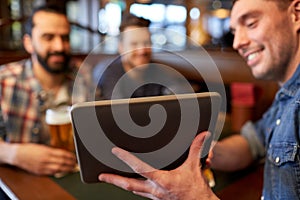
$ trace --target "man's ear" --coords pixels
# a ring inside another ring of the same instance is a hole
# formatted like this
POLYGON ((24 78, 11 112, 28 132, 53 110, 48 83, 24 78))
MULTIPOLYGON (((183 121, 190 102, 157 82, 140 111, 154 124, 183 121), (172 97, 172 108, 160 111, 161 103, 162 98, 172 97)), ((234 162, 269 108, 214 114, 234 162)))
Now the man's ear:
POLYGON ((300 31, 300 0, 295 0, 291 3, 290 8, 292 12, 293 22, 297 24, 297 27, 300 31))
POLYGON ((26 51, 30 54, 34 53, 33 52, 32 40, 30 35, 26 34, 23 36, 23 45, 26 51))

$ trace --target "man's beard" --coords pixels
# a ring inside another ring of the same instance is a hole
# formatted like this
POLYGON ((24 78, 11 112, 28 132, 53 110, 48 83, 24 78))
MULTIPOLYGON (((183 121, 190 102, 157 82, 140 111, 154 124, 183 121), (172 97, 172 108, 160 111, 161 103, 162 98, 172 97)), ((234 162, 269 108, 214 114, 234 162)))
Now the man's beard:
POLYGON ((69 67, 70 56, 66 54, 63 52, 57 52, 53 53, 47 53, 46 57, 44 58, 39 54, 37 52, 37 57, 38 61, 44 69, 48 72, 52 74, 60 74, 64 73, 68 71, 69 67), (64 62, 62 63, 58 63, 56 64, 60 66, 55 68, 49 66, 48 61, 50 56, 53 56, 51 55, 56 55, 63 56, 64 58, 64 62))

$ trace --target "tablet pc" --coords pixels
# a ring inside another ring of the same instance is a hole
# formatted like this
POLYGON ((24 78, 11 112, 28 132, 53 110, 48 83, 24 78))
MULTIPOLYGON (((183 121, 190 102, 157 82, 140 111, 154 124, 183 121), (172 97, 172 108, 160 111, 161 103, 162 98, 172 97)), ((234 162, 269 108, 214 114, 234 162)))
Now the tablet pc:
MULTIPOLYGON (((189 147, 196 134, 206 130, 214 133, 215 128, 221 103, 221 98, 219 94, 214 92, 208 92, 204 93, 196 93, 148 97, 99 101, 79 103, 72 106, 71 113, 77 159, 79 164, 81 180, 85 183, 97 183, 99 173, 112 173, 130 177, 138 177, 130 168, 111 153, 111 149, 116 146, 131 152, 141 159, 157 169, 164 169, 169 170, 174 169, 183 163, 187 156, 189 147)), ((201 157, 204 157, 208 153, 213 136, 213 133, 210 138, 205 141, 205 147, 201 157)))

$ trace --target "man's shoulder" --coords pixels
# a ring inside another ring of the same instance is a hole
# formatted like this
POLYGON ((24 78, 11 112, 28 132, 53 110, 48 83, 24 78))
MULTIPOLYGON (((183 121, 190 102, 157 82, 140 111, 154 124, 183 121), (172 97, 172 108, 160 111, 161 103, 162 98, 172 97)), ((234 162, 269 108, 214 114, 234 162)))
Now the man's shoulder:
POLYGON ((96 74, 103 73, 106 69, 111 70, 109 69, 114 70, 114 68, 122 66, 122 65, 121 61, 119 57, 112 57, 110 58, 106 58, 104 59, 100 62, 96 64, 93 70, 93 73, 96 74))
POLYGON ((22 72, 24 68, 24 66, 27 60, 20 60, 22 61, 13 62, 5 64, 0 66, 0 79, 15 78, 17 78, 22 72))
POLYGON ((93 70, 93 76, 94 82, 98 84, 104 81, 105 80, 109 82, 117 78, 117 79, 125 73, 123 67, 122 63, 119 57, 115 57, 117 58, 108 58, 97 64, 93 70))

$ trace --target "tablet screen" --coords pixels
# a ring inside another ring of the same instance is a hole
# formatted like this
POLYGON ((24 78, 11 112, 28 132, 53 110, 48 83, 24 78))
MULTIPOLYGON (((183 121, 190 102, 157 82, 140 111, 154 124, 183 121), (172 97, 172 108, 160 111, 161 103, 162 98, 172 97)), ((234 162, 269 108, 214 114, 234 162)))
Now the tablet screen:
MULTIPOLYGON (((80 168, 81 180, 86 183, 91 183, 98 182, 98 175, 101 173, 114 173, 130 177, 134 177, 138 176, 130 168, 111 153, 111 149, 115 146, 117 146, 131 152, 144 161, 156 168, 161 169, 174 169, 183 163, 187 156, 189 147, 194 137, 199 133, 203 131, 208 130, 213 133, 214 131, 221 102, 221 97, 216 93, 211 92, 207 93, 200 93, 173 95, 139 98, 116 100, 110 100, 80 103, 73 106, 71 112, 77 156, 80 168)), ((203 152, 203 157, 207 155, 211 140, 206 141, 206 147, 203 152)))

